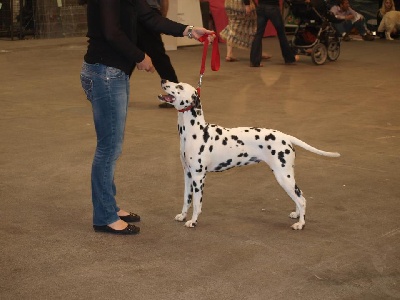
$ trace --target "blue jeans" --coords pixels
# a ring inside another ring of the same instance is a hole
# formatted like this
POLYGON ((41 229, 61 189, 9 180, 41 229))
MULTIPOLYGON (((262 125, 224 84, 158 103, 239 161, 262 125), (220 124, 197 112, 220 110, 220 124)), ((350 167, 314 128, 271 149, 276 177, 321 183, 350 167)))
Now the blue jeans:
POLYGON ((350 31, 354 28, 352 27, 356 28, 360 35, 363 36, 367 33, 366 30, 366 26, 364 22, 364 19, 361 19, 354 23, 353 24, 351 20, 346 20, 342 22, 338 23, 334 23, 334 26, 335 28, 339 33, 341 35, 344 33, 350 33, 350 31))
POLYGON ((99 64, 88 64, 84 62, 82 68, 80 77, 82 86, 88 99, 92 105, 94 123, 97 137, 97 145, 92 165, 91 182, 92 187, 93 221, 93 225, 107 225, 119 220, 117 213, 120 210, 115 200, 116 190, 114 182, 114 177, 116 162, 122 151, 129 96, 129 76, 122 71, 118 69, 99 64))
POLYGON ((295 62, 294 54, 292 50, 289 45, 285 32, 284 25, 282 17, 279 6, 275 5, 271 5, 259 4, 256 9, 257 15, 257 29, 252 45, 250 53, 250 61, 252 65, 256 66, 260 65, 262 57, 262 40, 268 20, 270 20, 274 26, 277 32, 278 37, 280 44, 281 52, 285 62, 290 63, 295 62))

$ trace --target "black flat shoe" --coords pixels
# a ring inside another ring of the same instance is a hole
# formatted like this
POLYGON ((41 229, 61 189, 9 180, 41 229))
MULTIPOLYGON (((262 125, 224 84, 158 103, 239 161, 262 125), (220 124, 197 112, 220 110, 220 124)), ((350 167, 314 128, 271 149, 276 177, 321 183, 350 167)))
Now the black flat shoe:
POLYGON ((114 234, 125 235, 130 235, 137 234, 140 232, 140 228, 135 226, 136 225, 128 224, 126 228, 122 230, 117 230, 113 229, 107 225, 102 226, 94 225, 93 226, 94 231, 97 232, 102 232, 114 234))
POLYGON ((125 216, 119 216, 121 220, 122 220, 126 222, 139 222, 140 220, 140 216, 134 213, 130 212, 129 215, 125 216))

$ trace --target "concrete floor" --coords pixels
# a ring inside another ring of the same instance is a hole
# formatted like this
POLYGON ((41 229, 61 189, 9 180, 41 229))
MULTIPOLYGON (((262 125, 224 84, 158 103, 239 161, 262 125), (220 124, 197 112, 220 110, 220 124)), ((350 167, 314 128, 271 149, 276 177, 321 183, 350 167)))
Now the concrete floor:
MULTIPOLYGON (((115 236, 93 232, 91 223, 90 168, 95 145, 95 136, 90 106, 80 86, 79 75, 86 38, 53 40, 0 41, 0 154, 0 244, 0 299, 219 299, 308 299, 400 299, 400 227, 398 223, 400 190, 400 108, 399 97, 400 41, 351 42, 343 44, 340 59, 321 66, 314 65, 308 56, 295 66, 284 66, 276 37, 264 39, 265 48, 274 56, 263 68, 249 68, 248 51, 235 51, 241 61, 232 64, 222 60, 220 72, 212 72, 208 62, 202 90, 202 103, 207 121, 228 127, 251 126, 274 128, 295 136, 321 149, 341 152, 341 158, 325 158, 297 148, 296 180, 307 199, 307 225, 304 231, 292 231, 289 226, 294 222, 287 217, 295 205, 276 182, 268 167, 261 164, 208 175, 202 213, 197 229, 188 229, 173 220, 183 202, 183 178, 179 158, 179 139, 176 130, 177 111, 158 109, 156 95, 161 92, 158 75, 135 71, 131 81, 131 101, 127 123, 124 151, 117 167, 118 202, 124 208, 142 215, 141 234, 137 236, 115 236)), ((202 47, 193 46, 169 53, 181 81, 197 85, 202 47)), ((225 55, 225 45, 220 45, 221 57, 225 55)))

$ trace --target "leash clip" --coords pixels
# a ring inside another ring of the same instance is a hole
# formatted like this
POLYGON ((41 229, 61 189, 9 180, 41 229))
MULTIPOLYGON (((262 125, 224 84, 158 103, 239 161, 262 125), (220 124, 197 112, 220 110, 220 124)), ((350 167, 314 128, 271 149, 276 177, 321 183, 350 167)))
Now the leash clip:
POLYGON ((200 76, 198 84, 198 88, 200 88, 202 84, 203 75, 205 74, 200 74, 200 76))

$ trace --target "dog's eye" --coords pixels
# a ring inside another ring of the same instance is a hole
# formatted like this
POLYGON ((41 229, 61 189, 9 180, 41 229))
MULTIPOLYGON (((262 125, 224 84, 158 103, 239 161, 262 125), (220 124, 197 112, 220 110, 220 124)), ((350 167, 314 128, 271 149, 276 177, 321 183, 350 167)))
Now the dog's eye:
POLYGON ((177 85, 176 88, 181 90, 185 90, 184 89, 182 85, 177 85))

